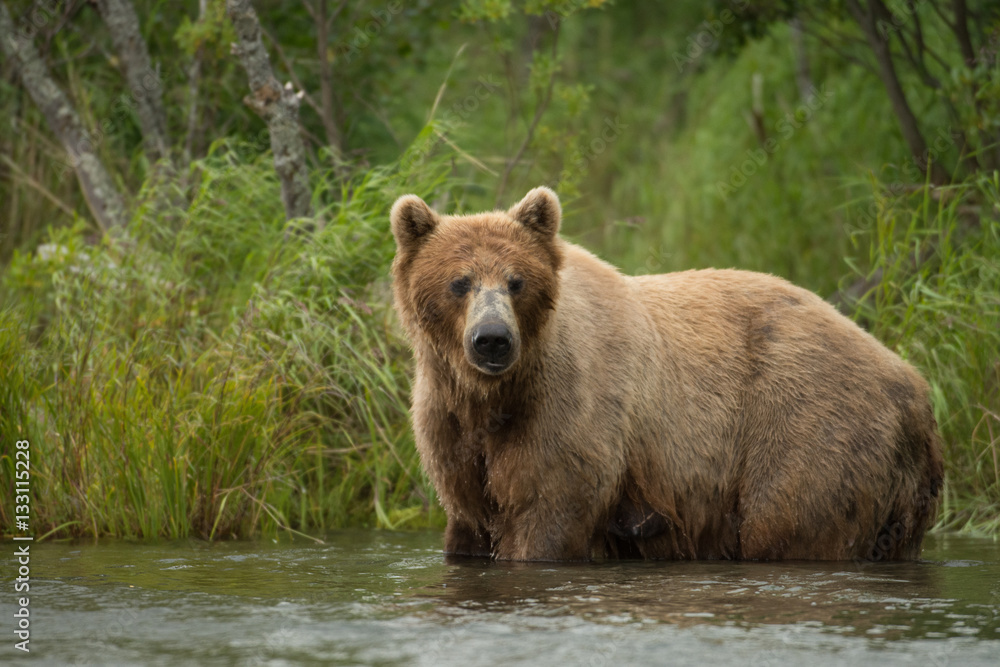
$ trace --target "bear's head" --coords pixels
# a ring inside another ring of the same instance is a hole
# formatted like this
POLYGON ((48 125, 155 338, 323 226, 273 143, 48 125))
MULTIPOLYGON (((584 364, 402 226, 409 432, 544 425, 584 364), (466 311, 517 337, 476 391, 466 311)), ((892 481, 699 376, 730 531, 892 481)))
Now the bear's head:
POLYGON ((418 354, 431 350, 460 375, 488 383, 507 375, 534 352, 556 301, 562 256, 557 235, 562 211, 556 194, 546 187, 531 190, 523 200, 509 210, 462 216, 440 215, 414 194, 398 198, 391 211, 391 227, 398 247, 392 270, 395 305, 418 354))

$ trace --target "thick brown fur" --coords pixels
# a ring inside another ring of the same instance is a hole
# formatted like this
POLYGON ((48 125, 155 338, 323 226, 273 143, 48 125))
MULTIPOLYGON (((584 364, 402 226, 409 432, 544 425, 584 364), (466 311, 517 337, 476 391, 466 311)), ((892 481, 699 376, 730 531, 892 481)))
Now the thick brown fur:
POLYGON ((923 535, 934 516, 942 480, 942 459, 926 383, 913 368, 817 296, 774 276, 731 270, 707 270, 631 278, 557 235, 560 212, 555 193, 539 187, 511 210, 456 217, 439 215, 413 195, 401 198, 393 208, 392 225, 399 249, 393 266, 395 304, 417 357, 412 417, 418 451, 449 518, 444 547, 450 553, 518 560, 580 560, 595 557, 869 560, 916 559, 923 535), (493 290, 511 302, 521 348, 515 363, 499 375, 485 373, 469 362, 463 343, 471 301, 480 290, 493 290), (463 277, 472 285, 470 294, 458 295, 449 286, 463 277), (513 275, 523 280, 523 290, 504 292, 513 275))

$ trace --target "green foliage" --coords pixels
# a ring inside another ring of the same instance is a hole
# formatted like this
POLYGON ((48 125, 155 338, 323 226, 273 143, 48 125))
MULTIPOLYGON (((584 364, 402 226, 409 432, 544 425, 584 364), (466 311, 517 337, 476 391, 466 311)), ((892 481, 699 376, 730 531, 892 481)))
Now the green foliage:
MULTIPOLYGON (((99 246, 86 245, 83 226, 53 230, 48 244, 29 254, 17 254, 5 276, 5 289, 18 305, 0 311, 0 355, 3 389, 0 395, 4 433, 31 434, 35 525, 79 535, 224 537, 281 529, 310 531, 367 522, 393 527, 433 522, 432 495, 421 474, 408 424, 408 352, 390 322, 386 278, 394 247, 387 221, 388 206, 404 190, 429 195, 447 188, 445 164, 431 152, 417 170, 392 166, 371 170, 345 183, 321 174, 314 189, 322 228, 309 235, 285 229, 270 157, 241 161, 232 146, 220 142, 200 164, 198 192, 187 212, 136 219, 128 237, 106 236, 99 246)), ((12 468, 4 458, 0 485, 12 485, 12 468)))
POLYGON ((609 0, 526 0, 519 9, 512 0, 462 0, 458 15, 461 20, 469 22, 478 21, 487 21, 494 22, 508 20, 518 9, 526 15, 543 15, 548 19, 555 21, 568 18, 582 10, 599 7, 609 4, 609 0))
POLYGON ((182 16, 174 37, 183 52, 189 56, 194 56, 201 50, 212 50, 216 59, 221 59, 229 51, 229 45, 235 41, 235 34, 231 24, 226 15, 226 5, 225 0, 212 0, 206 3, 206 14, 198 20, 193 20, 187 16, 182 16))
POLYGON ((857 304, 857 317, 869 324, 873 334, 922 371, 931 384, 936 417, 945 443, 946 471, 944 527, 1000 531, 1000 338, 1000 225, 995 216, 1000 207, 1000 175, 995 173, 971 183, 935 190, 924 188, 910 194, 893 193, 890 188, 878 187, 877 210, 858 230, 854 238, 857 248, 868 251, 868 270, 861 274, 874 285, 857 304))

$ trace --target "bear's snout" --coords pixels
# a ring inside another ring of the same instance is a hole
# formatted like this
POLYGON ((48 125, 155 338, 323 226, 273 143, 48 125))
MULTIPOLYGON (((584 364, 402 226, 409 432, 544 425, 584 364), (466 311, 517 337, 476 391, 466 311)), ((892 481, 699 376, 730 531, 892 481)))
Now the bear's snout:
POLYGON ((512 366, 519 356, 520 338, 509 295, 504 294, 499 290, 482 290, 473 297, 466 330, 464 346, 467 359, 476 369, 491 375, 498 375, 512 366))
POLYGON ((506 325, 501 322, 483 324, 472 331, 472 345, 475 351, 490 365, 505 365, 512 349, 512 335, 506 325))

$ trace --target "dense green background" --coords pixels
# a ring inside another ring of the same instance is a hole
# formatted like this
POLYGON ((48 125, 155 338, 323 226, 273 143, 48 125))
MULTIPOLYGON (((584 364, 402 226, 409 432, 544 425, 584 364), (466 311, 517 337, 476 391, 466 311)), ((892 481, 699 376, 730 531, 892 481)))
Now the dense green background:
MULTIPOLYGON (((868 48, 841 2, 629 3, 479 0, 347 3, 333 22, 325 54, 334 75, 336 147, 312 104, 301 105, 317 232, 288 235, 264 122, 243 104, 247 75, 228 48, 234 37, 220 1, 172 3, 139 0, 134 4, 161 80, 178 171, 155 179, 134 114, 118 102, 126 89, 107 29, 90 4, 70 1, 43 16, 34 43, 82 117, 131 210, 127 232, 102 233, 93 221, 58 142, 7 60, 0 62, 0 426, 4 441, 31 440, 34 534, 229 537, 288 529, 313 533, 344 524, 411 526, 441 523, 441 513, 416 458, 407 419, 410 358, 389 305, 388 266, 394 252, 386 214, 395 196, 413 191, 448 213, 511 205, 538 183, 557 188, 566 210, 563 234, 633 274, 712 266, 745 268, 781 275, 834 301, 929 377, 946 446, 947 484, 939 527, 997 532, 1000 526, 1000 179, 985 157, 972 169, 959 153, 987 155, 999 127, 998 21, 989 3, 972 3, 979 58, 974 68, 964 64, 932 2, 910 4, 941 61, 931 61, 937 89, 900 58, 900 77, 929 143, 944 137, 934 157, 948 168, 949 183, 929 188, 905 142, 868 48), (196 124, 189 125, 190 67, 201 60, 196 124), (787 18, 796 12, 811 26, 798 47, 787 18), (964 149, 951 132, 957 127, 980 139, 964 149), (809 95, 795 78, 802 68, 816 89, 809 95)), ((302 3, 256 2, 276 75, 320 99, 316 24, 302 3)), ((13 488, 13 464, 5 444, 0 473, 4 488, 13 488)), ((32 2, 7 2, 16 20, 31 20, 32 2)), ((4 533, 14 525, 10 502, 0 505, 4 533)))

